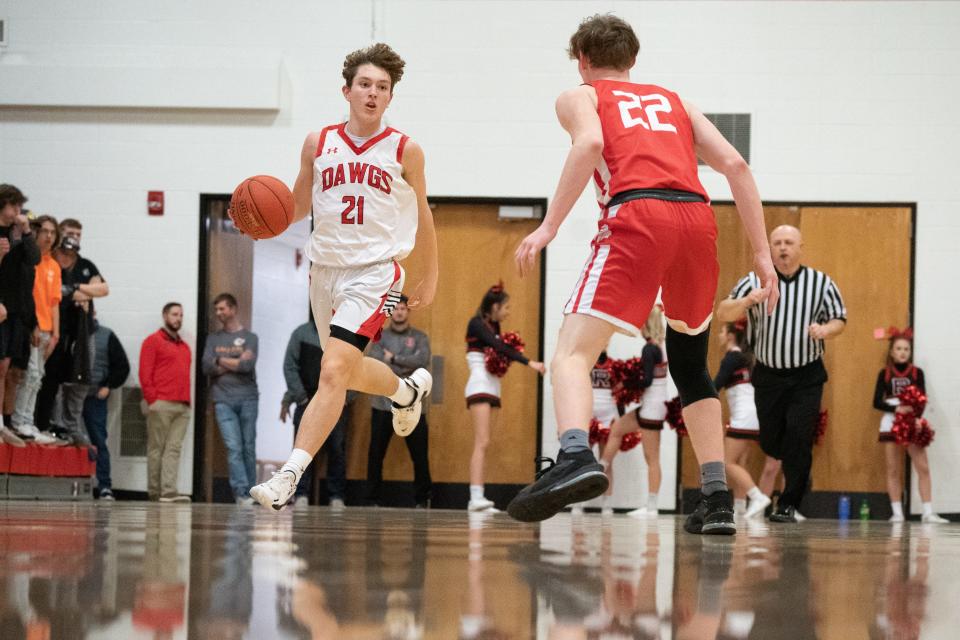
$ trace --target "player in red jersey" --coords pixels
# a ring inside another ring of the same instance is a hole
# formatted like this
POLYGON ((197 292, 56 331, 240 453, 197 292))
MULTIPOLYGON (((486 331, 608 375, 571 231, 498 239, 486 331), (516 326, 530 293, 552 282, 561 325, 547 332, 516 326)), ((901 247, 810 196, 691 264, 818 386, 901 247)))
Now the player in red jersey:
POLYGON ((702 113, 669 90, 653 85, 631 83, 629 73, 640 47, 631 26, 613 15, 597 15, 583 21, 570 40, 569 55, 576 60, 584 84, 561 94, 556 105, 558 120, 572 137, 572 145, 543 223, 517 247, 516 259, 521 275, 530 272, 540 251, 552 240, 591 176, 594 180, 602 212, 588 263, 567 305, 551 370, 561 449, 556 462, 516 496, 507 509, 513 517, 526 521, 546 520, 568 504, 601 495, 609 482, 589 448, 587 430, 591 415, 590 370, 613 331, 637 335, 660 290, 668 326, 666 345, 671 373, 680 394, 685 420, 701 470, 701 501, 684 525, 692 533, 735 534, 731 495, 726 485, 720 403, 705 364, 718 273, 715 220, 697 173, 697 156, 726 177, 754 252, 755 268, 762 280, 769 310, 775 307, 778 297, 777 280, 766 241, 761 201, 748 165, 702 113))
POLYGON ((258 503, 281 511, 292 497, 301 476, 334 427, 343 409, 347 388, 392 399, 393 427, 400 436, 407 436, 418 425, 424 400, 431 391, 432 377, 424 367, 401 379, 381 360, 363 356, 365 350, 401 298, 405 274, 399 264, 416 245, 424 254, 425 278, 409 296, 410 309, 430 304, 437 287, 437 252, 435 230, 426 195, 423 151, 417 143, 383 123, 383 115, 392 100, 394 87, 403 75, 404 61, 387 44, 378 43, 351 53, 344 60, 342 94, 349 104, 349 120, 308 134, 300 152, 300 171, 294 187, 295 221, 312 214, 314 226, 304 252, 311 259, 310 300, 323 354, 318 390, 306 409, 289 459, 271 479, 252 488, 250 494, 258 503))

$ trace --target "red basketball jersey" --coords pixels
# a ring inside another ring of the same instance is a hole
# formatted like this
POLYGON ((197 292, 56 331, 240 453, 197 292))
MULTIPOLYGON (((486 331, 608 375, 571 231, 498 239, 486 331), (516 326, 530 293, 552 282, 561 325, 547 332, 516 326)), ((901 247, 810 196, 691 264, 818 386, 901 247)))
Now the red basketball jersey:
POLYGON ((604 144, 601 162, 594 174, 599 203, 603 207, 615 194, 634 189, 669 189, 697 193, 708 199, 705 189, 699 181, 691 121, 678 95, 660 86, 610 80, 598 80, 588 83, 596 89, 604 144))

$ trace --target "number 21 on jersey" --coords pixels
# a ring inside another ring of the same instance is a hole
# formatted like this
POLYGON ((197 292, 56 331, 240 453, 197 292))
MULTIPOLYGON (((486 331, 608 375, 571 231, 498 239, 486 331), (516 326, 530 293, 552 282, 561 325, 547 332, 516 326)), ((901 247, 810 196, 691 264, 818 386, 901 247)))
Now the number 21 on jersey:
POLYGON ((345 204, 345 208, 341 213, 341 224, 364 224, 364 196, 344 196, 341 201, 345 204))
POLYGON ((677 133, 677 128, 673 124, 659 121, 658 113, 671 113, 672 109, 670 102, 666 97, 660 94, 653 94, 640 96, 626 91, 612 90, 613 95, 623 98, 618 103, 620 114, 624 127, 628 129, 639 125, 648 130, 655 131, 665 131, 677 133))

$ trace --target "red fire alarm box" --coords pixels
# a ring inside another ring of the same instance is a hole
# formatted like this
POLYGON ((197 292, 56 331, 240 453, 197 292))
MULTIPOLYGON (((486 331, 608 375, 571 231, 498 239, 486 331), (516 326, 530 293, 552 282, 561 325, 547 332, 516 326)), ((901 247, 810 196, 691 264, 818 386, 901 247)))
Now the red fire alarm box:
POLYGON ((164 211, 164 192, 160 191, 148 191, 148 215, 163 215, 164 211))

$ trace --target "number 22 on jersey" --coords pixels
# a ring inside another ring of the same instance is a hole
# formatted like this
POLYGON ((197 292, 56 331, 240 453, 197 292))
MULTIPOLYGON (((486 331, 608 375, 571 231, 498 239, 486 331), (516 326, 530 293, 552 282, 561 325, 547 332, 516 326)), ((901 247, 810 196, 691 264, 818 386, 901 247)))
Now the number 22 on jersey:
POLYGON ((625 91, 613 90, 612 94, 622 98, 618 103, 620 114, 624 127, 628 129, 639 125, 650 131, 664 131, 678 133, 676 128, 673 124, 659 121, 658 113, 671 113, 672 108, 668 99, 660 94, 639 95, 625 91))
POLYGON ((342 201, 346 206, 341 213, 341 224, 364 224, 364 196, 343 196, 342 201))

